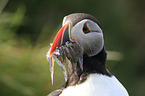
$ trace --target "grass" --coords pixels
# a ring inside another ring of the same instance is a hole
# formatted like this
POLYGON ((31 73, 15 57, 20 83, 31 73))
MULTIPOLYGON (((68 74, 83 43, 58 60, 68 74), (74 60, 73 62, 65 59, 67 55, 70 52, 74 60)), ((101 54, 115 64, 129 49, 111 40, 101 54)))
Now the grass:
MULTIPOLYGON (((44 96, 48 94, 50 92, 60 87, 64 84, 64 79, 62 74, 61 69, 56 63, 55 65, 54 84, 52 87, 51 82, 49 68, 45 55, 49 48, 48 44, 52 41, 50 37, 54 37, 55 34, 51 35, 48 31, 53 30, 50 28, 52 28, 51 24, 48 24, 44 25, 36 42, 36 46, 33 46, 30 39, 29 34, 25 34, 27 35, 23 37, 25 38, 18 37, 16 32, 17 32, 19 28, 23 23, 25 19, 25 15, 26 9, 24 5, 20 3, 16 11, 12 13, 7 12, 3 12, 0 16, 0 67, 0 96, 10 96, 8 95, 15 96, 44 96), (48 42, 46 42, 45 38, 50 38, 48 42)), ((111 57, 113 53, 114 52, 110 51, 111 54, 109 59, 113 60, 113 57, 111 57)), ((120 61, 120 58, 115 59, 120 61)), ((109 66, 110 70, 113 67, 109 66)))
MULTIPOLYGON (((25 36, 28 38, 17 38, 16 33, 18 29, 21 25, 22 23, 25 18, 25 12, 26 10, 24 5, 20 4, 18 8, 14 13, 4 12, 0 15, 0 64, 0 95, 3 96, 10 96, 8 95, 15 96, 44 96, 48 94, 48 93, 56 88, 51 85, 49 69, 49 67, 45 57, 45 55, 48 50, 49 46, 46 47, 41 45, 45 45, 39 42, 41 41, 39 40, 37 46, 32 46, 29 36, 25 36)), ((58 78, 60 78, 54 81, 58 86, 59 87, 63 84, 63 80, 60 81, 61 77, 62 74, 58 74, 54 76, 58 78)), ((44 32, 39 36, 43 36, 44 32)), ((56 71, 58 67, 59 66, 56 66, 56 71)))

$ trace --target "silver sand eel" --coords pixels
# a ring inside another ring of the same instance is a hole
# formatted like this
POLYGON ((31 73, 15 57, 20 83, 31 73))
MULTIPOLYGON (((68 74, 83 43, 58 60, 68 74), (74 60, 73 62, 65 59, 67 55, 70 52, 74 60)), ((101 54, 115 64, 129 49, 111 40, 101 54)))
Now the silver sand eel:
POLYGON ((61 67, 65 81, 67 81, 67 77, 66 64, 66 60, 68 60, 71 64, 76 75, 77 75, 76 67, 78 63, 79 65, 81 70, 83 70, 83 48, 80 44, 76 39, 70 39, 70 41, 68 41, 64 44, 66 45, 61 46, 56 48, 55 50, 51 55, 50 57, 50 51, 51 47, 49 50, 46 55, 50 70, 51 76, 52 85, 53 85, 53 81, 54 67, 54 62, 55 60, 60 67, 61 67))

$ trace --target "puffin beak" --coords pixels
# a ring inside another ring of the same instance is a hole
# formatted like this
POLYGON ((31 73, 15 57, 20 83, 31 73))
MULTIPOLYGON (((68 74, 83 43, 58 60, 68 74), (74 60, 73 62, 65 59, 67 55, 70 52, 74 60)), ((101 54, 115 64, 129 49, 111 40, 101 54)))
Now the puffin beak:
POLYGON ((69 41, 70 35, 70 22, 67 22, 59 31, 54 40, 50 50, 50 54, 49 54, 51 58, 51 54, 55 51, 55 49, 65 44, 66 41, 69 41))

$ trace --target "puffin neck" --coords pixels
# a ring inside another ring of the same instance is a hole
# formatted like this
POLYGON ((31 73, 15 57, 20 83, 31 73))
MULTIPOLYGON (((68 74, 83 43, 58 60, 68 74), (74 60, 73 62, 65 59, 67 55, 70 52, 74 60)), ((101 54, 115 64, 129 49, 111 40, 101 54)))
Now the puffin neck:
POLYGON ((112 75, 106 68, 106 64, 107 54, 104 47, 103 48, 100 53, 96 54, 98 55, 92 56, 90 57, 86 54, 83 55, 83 70, 82 72, 79 66, 79 63, 76 68, 77 69, 76 72, 77 70, 77 75, 75 74, 71 65, 70 63, 68 66, 68 74, 69 72, 68 80, 64 86, 64 87, 71 86, 82 83, 86 80, 89 74, 93 74, 96 73, 104 75, 111 77, 112 75))

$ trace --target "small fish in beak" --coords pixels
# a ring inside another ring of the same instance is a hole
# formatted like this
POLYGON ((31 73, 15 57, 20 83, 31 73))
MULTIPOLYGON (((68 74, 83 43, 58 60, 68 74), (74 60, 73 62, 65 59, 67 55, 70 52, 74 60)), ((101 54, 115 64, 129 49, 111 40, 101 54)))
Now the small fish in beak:
POLYGON ((77 38, 71 38, 70 33, 70 24, 69 22, 65 24, 60 30, 56 36, 51 47, 47 53, 46 55, 50 70, 51 76, 51 80, 53 85, 53 80, 54 66, 54 62, 55 60, 60 67, 61 67, 65 81, 67 81, 67 77, 66 64, 66 60, 68 60, 71 64, 73 68, 76 75, 77 75, 77 73, 76 68, 78 63, 82 71, 83 69, 83 48, 79 42, 77 38))

